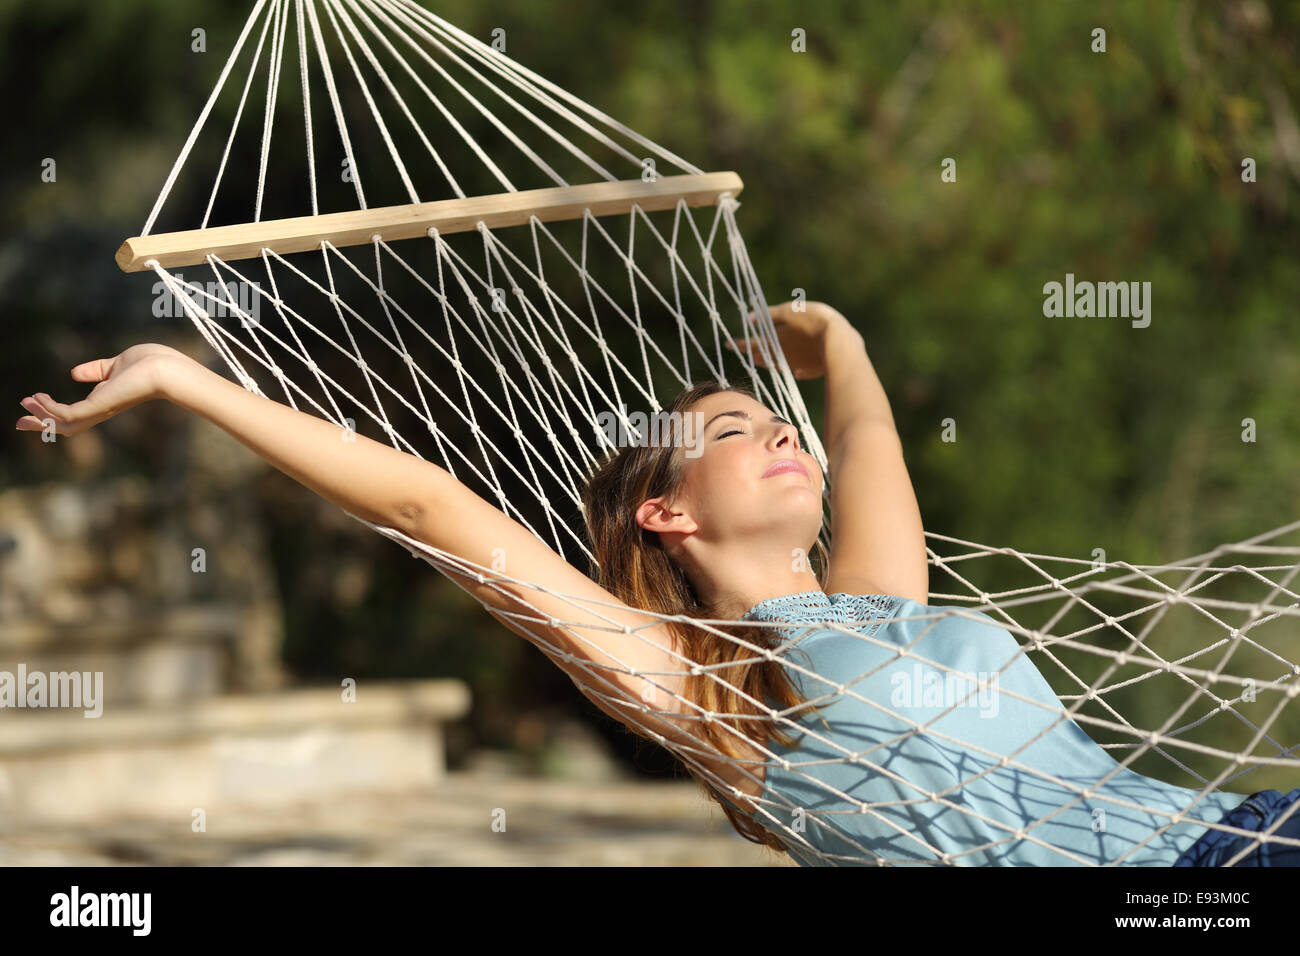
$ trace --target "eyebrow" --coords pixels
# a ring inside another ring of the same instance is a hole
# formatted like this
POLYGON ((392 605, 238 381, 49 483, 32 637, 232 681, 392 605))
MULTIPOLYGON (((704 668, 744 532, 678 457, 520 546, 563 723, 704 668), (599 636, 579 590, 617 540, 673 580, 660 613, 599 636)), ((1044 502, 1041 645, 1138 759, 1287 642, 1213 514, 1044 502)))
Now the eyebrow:
MULTIPOLYGON (((721 412, 713 416, 705 425, 702 431, 706 430, 719 418, 726 416, 738 417, 747 421, 752 421, 752 417, 746 412, 739 410, 721 412)), ((774 415, 769 421, 785 424, 792 424, 780 416, 774 415)))

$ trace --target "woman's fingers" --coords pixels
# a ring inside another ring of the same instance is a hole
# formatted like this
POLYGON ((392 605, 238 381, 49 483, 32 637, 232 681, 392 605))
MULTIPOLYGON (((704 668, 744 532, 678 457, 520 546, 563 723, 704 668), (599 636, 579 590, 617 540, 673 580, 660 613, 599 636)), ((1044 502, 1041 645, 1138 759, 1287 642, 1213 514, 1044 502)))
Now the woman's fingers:
POLYGON ((87 396, 82 400, 67 404, 55 401, 47 392, 36 393, 21 400, 21 404, 32 416, 20 419, 17 426, 20 430, 43 429, 48 421, 53 421, 59 434, 73 435, 90 428, 128 408, 158 396, 159 366, 164 360, 171 361, 175 351, 159 345, 147 344, 133 347, 114 357, 97 359, 75 365, 69 372, 75 381, 95 383, 87 396))
POLYGON ((85 401, 69 405, 55 401, 46 393, 37 393, 22 400, 20 404, 33 414, 19 420, 18 426, 23 430, 43 430, 49 420, 54 422, 57 434, 72 435, 93 425, 92 410, 85 401))
POLYGON ((72 378, 77 381, 101 381, 107 378, 112 370, 115 359, 111 358, 101 358, 76 365, 71 371, 72 378))
POLYGON ((25 425, 26 429, 34 428, 38 430, 42 429, 46 426, 46 422, 52 420, 57 424, 63 419, 62 415, 56 413, 41 397, 42 392, 35 395, 26 397, 19 403, 31 414, 19 420, 19 425, 25 425))
POLYGON ((31 414, 21 417, 16 424, 16 430, 44 430, 46 421, 53 417, 32 397, 21 399, 20 404, 31 414))
POLYGON ((762 355, 758 347, 758 340, 753 338, 746 337, 736 340, 734 344, 728 342, 726 346, 741 355, 748 355, 752 352, 754 362, 760 366, 764 365, 762 355))
MULTIPOLYGON (((769 366, 759 351, 756 348, 753 352, 753 362, 758 367, 766 368, 769 366)), ((811 377, 810 373, 803 367, 792 368, 792 372, 796 378, 800 378, 811 377)), ((734 349, 740 354, 749 354, 745 348, 747 340, 742 340, 737 343, 738 348, 734 349)), ((727 347, 732 348, 729 342, 727 347)))
POLYGON ((36 417, 49 417, 49 412, 35 396, 28 396, 21 400, 20 404, 36 417))
POLYGON ((35 393, 32 397, 39 403, 40 407, 49 412, 55 417, 67 420, 71 419, 72 406, 55 401, 48 393, 35 393))
POLYGON ((27 415, 19 418, 16 424, 16 430, 43 430, 45 424, 40 418, 35 415, 27 415))

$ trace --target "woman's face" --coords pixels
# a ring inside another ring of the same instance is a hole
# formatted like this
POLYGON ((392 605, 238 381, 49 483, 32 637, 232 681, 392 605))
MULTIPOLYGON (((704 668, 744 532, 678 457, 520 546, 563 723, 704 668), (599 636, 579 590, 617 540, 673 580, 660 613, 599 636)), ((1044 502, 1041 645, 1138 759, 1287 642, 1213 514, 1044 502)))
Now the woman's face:
POLYGON ((684 464, 684 482, 670 509, 694 526, 661 529, 689 531, 702 541, 769 540, 774 532, 802 547, 814 540, 821 525, 823 477, 815 458, 801 449, 797 428, 755 400, 738 392, 713 393, 697 401, 683 414, 691 416, 693 447, 676 449, 684 464))

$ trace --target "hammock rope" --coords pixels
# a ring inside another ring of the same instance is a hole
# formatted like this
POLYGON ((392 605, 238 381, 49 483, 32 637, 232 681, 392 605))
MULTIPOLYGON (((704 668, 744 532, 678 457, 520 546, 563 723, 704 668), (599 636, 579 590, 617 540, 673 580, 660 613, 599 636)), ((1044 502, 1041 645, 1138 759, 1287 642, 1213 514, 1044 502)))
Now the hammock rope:
MULTIPOLYGON (((740 203, 726 192, 702 214, 683 199, 655 212, 633 202, 620 240, 589 207, 564 224, 576 237, 534 215, 512 230, 469 224, 481 242, 481 266, 437 226, 403 245, 375 234, 352 255, 327 239, 313 252, 282 253, 263 246, 243 266, 210 252, 200 257, 215 281, 187 280, 154 258, 145 263, 244 387, 357 432, 356 414, 403 452, 432 459, 461 481, 484 488, 499 507, 567 560, 595 562, 580 516, 585 479, 613 445, 607 427, 611 416, 634 441, 646 439, 645 419, 627 409, 663 410, 660 400, 704 379, 753 387, 761 402, 796 425, 804 445, 828 477, 828 460, 785 357, 735 216, 740 203), (608 344, 613 333, 636 344, 621 355, 608 344), (252 303, 232 292, 233 287, 254 290, 252 303)), ((1298 522, 1162 566, 1042 555, 926 532, 928 561, 959 590, 931 592, 931 628, 950 615, 974 610, 995 617, 1054 684, 1063 705, 1051 715, 1090 728, 1123 769, 1154 754, 1208 795, 1265 767, 1297 768, 1296 748, 1269 732, 1300 691, 1295 633, 1300 526, 1298 522), (1126 718, 1122 702, 1172 679, 1187 695, 1152 731, 1126 718), (1196 612, 1176 628, 1206 635, 1191 653, 1162 651, 1160 624, 1177 608, 1196 612), (1031 583, 989 591, 978 572, 1000 560, 1031 583), (1209 727, 1236 734, 1232 747, 1206 745, 1190 735, 1209 727), (1275 696, 1263 713, 1242 705, 1275 696), (1024 627, 1012 612, 1046 619, 1024 627), (1082 613, 1092 623, 1074 628, 1066 619, 1082 613)), ((310 216, 322 215, 318 152, 328 140, 312 123, 333 121, 359 211, 369 209, 355 145, 379 140, 392 170, 365 170, 370 185, 392 173, 410 204, 445 191, 464 201, 469 180, 434 143, 460 146, 505 193, 520 191, 506 169, 522 168, 548 186, 570 186, 559 166, 566 161, 606 182, 654 181, 656 161, 695 177, 698 168, 409 0, 257 0, 143 227, 150 236, 178 179, 194 155, 219 156, 200 227, 209 228, 258 70, 267 77, 251 222, 263 221, 267 179, 286 45, 296 43, 310 216), (258 34, 224 145, 205 154, 194 148, 253 33, 258 34), (510 109, 508 121, 451 73, 462 69, 510 109), (330 108, 311 110, 312 64, 320 71, 330 108), (344 107, 360 103, 374 130, 349 130, 344 107), (496 159, 471 130, 482 121, 502 142, 496 159), (432 108, 454 135, 430 136, 420 108, 432 108), (395 136, 408 127, 420 147, 411 161, 395 136), (335 76, 329 44, 347 61, 335 76)), ((1172 813, 1077 785, 1018 759, 1050 726, 1007 755, 961 741, 844 685, 827 688, 814 703, 849 696, 932 737, 982 753, 991 766, 947 791, 929 792, 893 772, 873 751, 857 752, 760 700, 749 702, 848 761, 914 792, 902 805, 949 807, 999 832, 1001 838, 955 855, 898 826, 880 805, 835 790, 843 808, 807 814, 807 826, 832 829, 855 849, 852 857, 827 856, 792 817, 799 808, 782 799, 755 798, 762 821, 787 845, 822 861, 889 863, 835 826, 841 814, 865 814, 909 839, 941 866, 1019 840, 1050 848, 1067 864, 1093 862, 1041 839, 1034 829, 1086 798, 1169 817, 1148 839, 1185 820, 1215 828, 1194 806, 1172 813), (1012 827, 960 801, 960 790, 975 779, 1007 766, 1078 793, 1078 799, 1023 827, 1012 827)), ((735 622, 653 614, 635 628, 610 616, 613 606, 549 590, 352 515, 444 573, 462 575, 503 594, 533 589, 565 602, 582 616, 568 632, 613 666, 561 649, 529 624, 574 624, 541 612, 493 611, 530 632, 547 655, 585 673, 587 691, 627 714, 644 715, 643 729, 722 794, 745 796, 710 769, 718 753, 658 735, 649 718, 671 713, 627 694, 619 676, 648 679, 676 701, 675 717, 711 723, 748 742, 728 721, 673 693, 618 655, 616 640, 597 644, 587 633, 652 644, 642 631, 671 620, 744 647, 754 661, 779 660, 793 672, 816 676, 780 652, 789 645, 779 621, 746 621, 775 639, 760 645, 735 634, 735 622)), ((705 667, 676 653, 679 664, 722 684, 737 661, 705 667)), ((799 762, 767 750, 762 758, 825 789, 799 762)), ((823 626, 896 653, 896 645, 829 621, 823 626)), ((928 659, 925 665, 959 682, 970 676, 928 659)), ((999 693, 1043 709, 1042 702, 1003 687, 999 693)), ((824 520, 818 542, 829 545, 829 522, 824 520)), ((972 687, 945 715, 979 693, 972 687)), ((1139 847, 1107 863, 1123 864, 1139 847)))

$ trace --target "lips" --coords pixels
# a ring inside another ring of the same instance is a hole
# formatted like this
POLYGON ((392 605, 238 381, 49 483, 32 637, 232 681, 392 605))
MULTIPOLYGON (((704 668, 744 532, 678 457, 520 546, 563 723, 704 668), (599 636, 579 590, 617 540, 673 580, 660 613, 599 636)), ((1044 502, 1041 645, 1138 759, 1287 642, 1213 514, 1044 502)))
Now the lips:
POLYGON ((802 474, 807 477, 807 470, 796 459, 781 459, 769 467, 762 476, 764 478, 792 472, 802 474))

